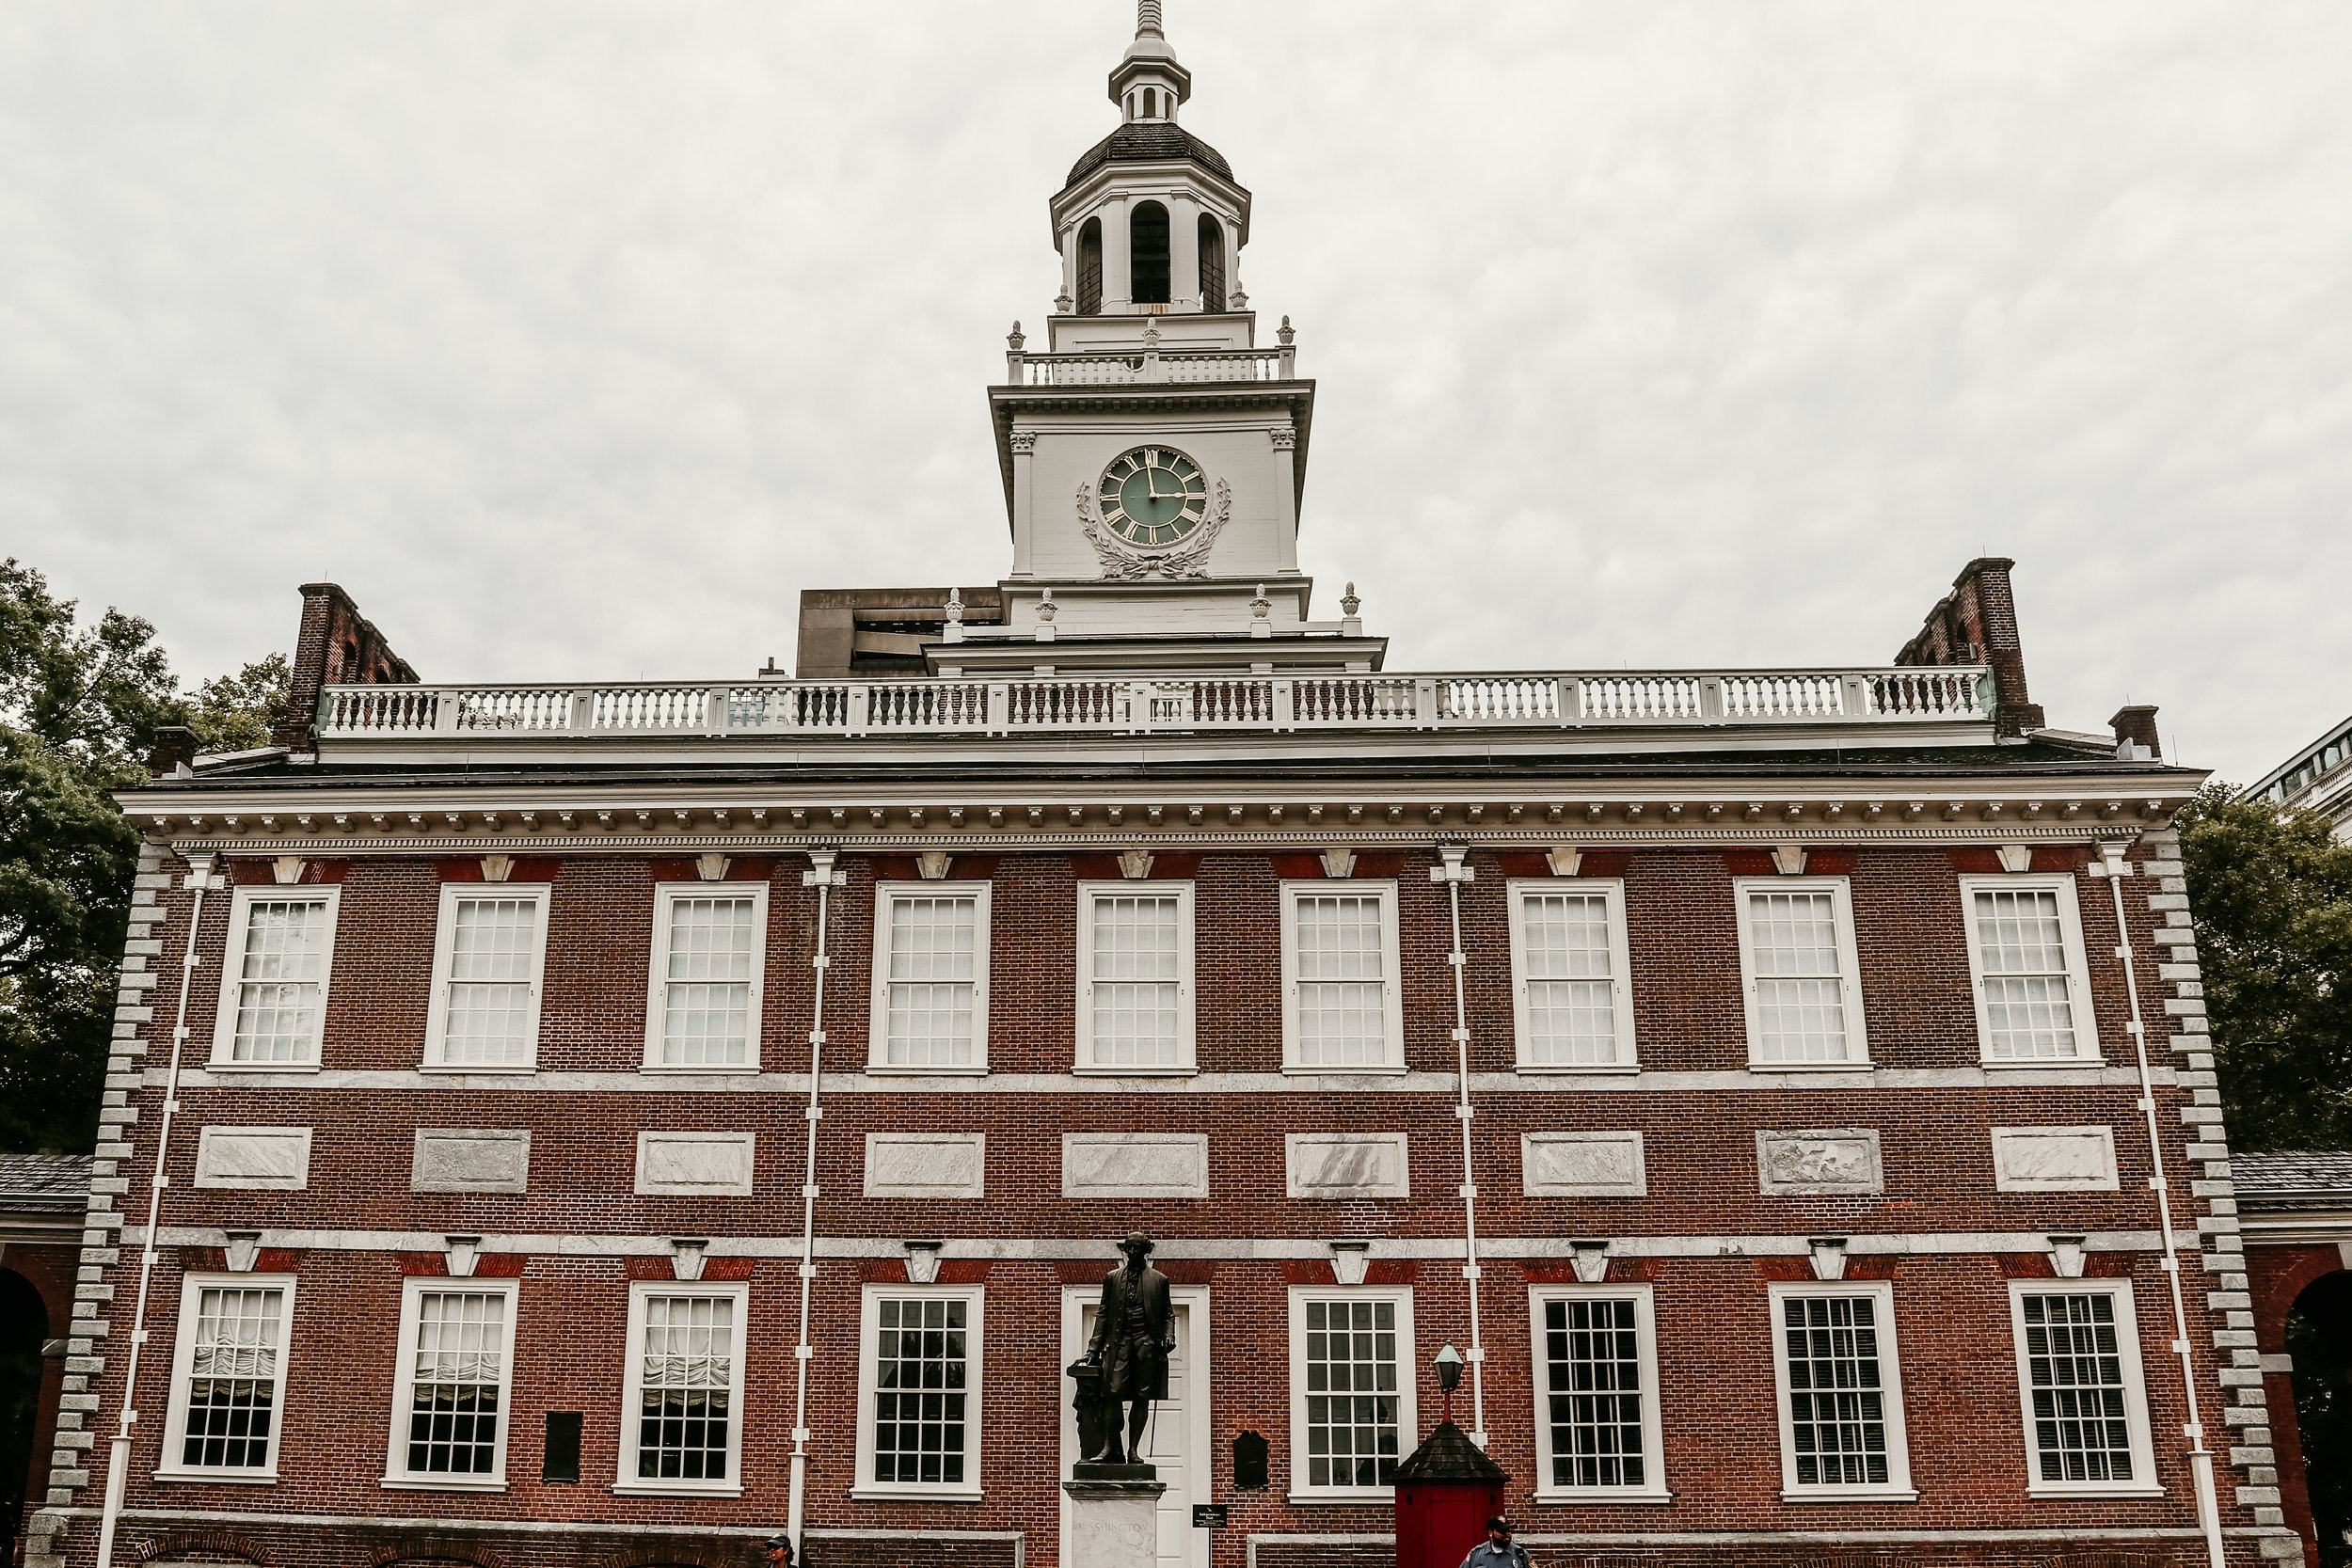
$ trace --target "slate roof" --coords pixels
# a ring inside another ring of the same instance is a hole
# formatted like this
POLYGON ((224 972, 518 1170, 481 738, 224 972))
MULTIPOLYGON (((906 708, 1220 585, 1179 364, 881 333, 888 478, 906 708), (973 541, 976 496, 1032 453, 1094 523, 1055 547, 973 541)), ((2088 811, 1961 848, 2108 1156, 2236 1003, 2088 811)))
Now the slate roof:
POLYGON ((92 1161, 90 1156, 0 1155, 0 1212, 77 1213, 87 1209, 92 1161))
POLYGON ((2233 1154, 2230 1164, 2241 1211, 2280 1212, 2352 1209, 2352 1151, 2294 1151, 2264 1154, 2233 1154))
POLYGON ((1190 161, 1231 182, 1233 177, 1229 162, 1216 150, 1174 123, 1160 121, 1136 121, 1125 123, 1086 153, 1072 167, 1064 188, 1068 189, 1103 166, 1113 163, 1190 161))

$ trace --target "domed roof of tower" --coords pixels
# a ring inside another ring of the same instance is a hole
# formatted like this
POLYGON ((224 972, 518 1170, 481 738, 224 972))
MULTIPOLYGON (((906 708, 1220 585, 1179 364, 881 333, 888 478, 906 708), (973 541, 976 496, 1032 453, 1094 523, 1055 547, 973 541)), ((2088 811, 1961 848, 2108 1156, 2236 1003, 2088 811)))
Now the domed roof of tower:
POLYGON ((1063 189, 1069 188, 1107 164, 1178 161, 1189 161, 1230 182, 1233 177, 1229 162, 1216 150, 1173 122, 1162 120, 1137 120, 1124 123, 1086 153, 1073 166, 1063 189))

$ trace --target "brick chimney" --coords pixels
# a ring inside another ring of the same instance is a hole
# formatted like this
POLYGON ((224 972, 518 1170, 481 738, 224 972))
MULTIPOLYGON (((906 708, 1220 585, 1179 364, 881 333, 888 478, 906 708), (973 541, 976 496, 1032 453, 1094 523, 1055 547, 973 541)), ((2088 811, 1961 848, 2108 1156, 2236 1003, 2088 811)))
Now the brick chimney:
POLYGON ((1894 657, 1898 666, 1941 666, 1984 664, 1990 667, 1994 692, 1994 723, 1996 736, 2015 737, 2045 725, 2043 708, 2028 700, 2026 679, 2010 578, 2012 559, 1980 558, 1970 562, 1954 580, 1953 589, 1929 613, 1922 627, 1894 657))
POLYGON ((176 773, 181 768, 191 765, 197 753, 197 745, 192 730, 181 725, 159 725, 154 733, 147 764, 152 778, 163 778, 176 773))
POLYGON ((292 665, 288 714, 272 741, 298 753, 314 751, 312 732, 322 691, 326 686, 359 684, 416 684, 420 678, 407 663, 398 657, 376 628, 359 613, 353 600, 335 583, 302 584, 303 610, 292 665))
POLYGON ((2118 745, 2118 757, 2128 760, 2139 758, 2162 759, 2160 739, 2155 721, 2158 706, 2148 705, 2128 705, 2119 709, 2109 721, 2118 745), (2134 752, 2125 752, 2127 746, 2138 749, 2134 752))

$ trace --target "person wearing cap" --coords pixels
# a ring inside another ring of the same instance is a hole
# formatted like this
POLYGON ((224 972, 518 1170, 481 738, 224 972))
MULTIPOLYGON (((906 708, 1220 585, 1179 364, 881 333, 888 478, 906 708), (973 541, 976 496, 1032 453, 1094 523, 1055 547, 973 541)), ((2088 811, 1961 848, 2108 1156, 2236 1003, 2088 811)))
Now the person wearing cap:
POLYGON ((795 1554, 790 1536, 779 1532, 761 1543, 765 1553, 765 1561, 772 1568, 791 1568, 795 1561, 795 1554))
POLYGON ((1486 1520, 1487 1539, 1471 1549, 1464 1560, 1462 1568, 1530 1568, 1529 1554, 1513 1540, 1514 1527, 1507 1517, 1497 1515, 1486 1520))

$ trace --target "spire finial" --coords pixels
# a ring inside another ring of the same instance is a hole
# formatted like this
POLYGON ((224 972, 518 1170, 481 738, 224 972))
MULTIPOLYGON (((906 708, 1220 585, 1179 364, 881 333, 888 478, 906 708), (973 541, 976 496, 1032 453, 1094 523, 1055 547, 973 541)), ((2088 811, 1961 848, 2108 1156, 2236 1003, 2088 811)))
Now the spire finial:
POLYGON ((1136 37, 1165 38, 1162 0, 1138 0, 1136 37))

